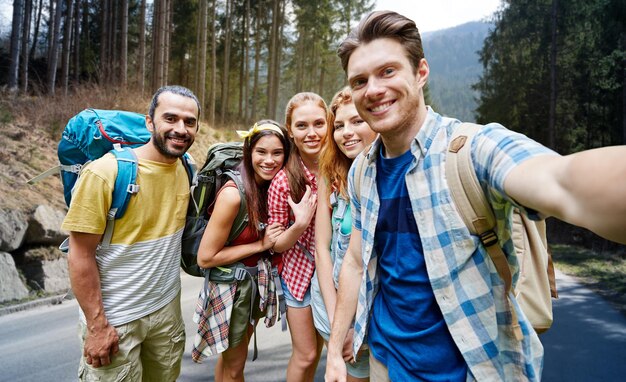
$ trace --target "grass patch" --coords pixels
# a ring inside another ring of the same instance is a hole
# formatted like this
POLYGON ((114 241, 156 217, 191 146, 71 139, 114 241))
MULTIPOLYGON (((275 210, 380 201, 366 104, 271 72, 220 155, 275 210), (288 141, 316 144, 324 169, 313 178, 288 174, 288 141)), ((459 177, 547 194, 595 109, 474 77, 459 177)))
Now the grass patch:
POLYGON ((593 290, 606 298, 626 314, 626 251, 611 253, 606 252, 600 253, 583 248, 565 245, 551 245, 555 267, 564 273, 576 277, 593 290))

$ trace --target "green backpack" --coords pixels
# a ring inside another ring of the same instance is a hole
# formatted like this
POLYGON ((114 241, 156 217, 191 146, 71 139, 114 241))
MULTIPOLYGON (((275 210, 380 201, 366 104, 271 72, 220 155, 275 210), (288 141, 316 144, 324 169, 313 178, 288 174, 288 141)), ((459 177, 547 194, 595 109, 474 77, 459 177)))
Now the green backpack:
POLYGON ((182 239, 181 266, 184 271, 193 276, 204 277, 206 271, 197 265, 197 255, 199 246, 210 216, 209 212, 214 204, 216 196, 223 185, 229 180, 233 180, 237 186, 241 197, 239 210, 227 239, 227 244, 239 236, 248 224, 247 208, 243 183, 237 168, 243 156, 243 144, 239 142, 231 142, 227 143, 217 143, 208 148, 206 161, 197 176, 197 185, 192 187, 186 221, 182 239))

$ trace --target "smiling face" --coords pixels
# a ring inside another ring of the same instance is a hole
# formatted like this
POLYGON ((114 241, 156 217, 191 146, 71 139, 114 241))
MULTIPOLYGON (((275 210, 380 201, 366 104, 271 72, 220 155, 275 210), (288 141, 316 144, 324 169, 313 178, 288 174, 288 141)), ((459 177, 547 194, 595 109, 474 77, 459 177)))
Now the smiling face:
POLYGON ((269 134, 260 138, 256 143, 252 150, 251 160, 255 175, 255 180, 257 184, 271 181, 279 170, 281 169, 285 158, 285 151, 281 141, 275 134, 269 134))
POLYGON ((398 135, 404 136, 416 133, 425 115, 426 110, 424 104, 422 90, 426 83, 428 75, 428 64, 423 58, 415 71, 406 55, 405 49, 398 41, 388 38, 380 38, 359 46, 354 50, 349 59, 347 67, 347 74, 356 107, 359 113, 375 132, 379 133, 385 138, 392 138, 398 135))
POLYGON ((333 137, 340 151, 346 155, 349 159, 353 159, 368 145, 375 139, 376 134, 360 116, 357 111, 354 103, 350 103, 339 105, 336 110, 335 115, 333 137))
POLYGON ((326 111, 313 101, 307 101, 294 108, 291 117, 291 125, 288 127, 290 136, 293 140, 295 145, 298 149, 301 156, 305 159, 312 161, 316 161, 322 146, 322 141, 327 129, 326 116, 326 111))
POLYGON ((159 95, 158 104, 155 110, 153 119, 148 116, 146 117, 148 129, 151 131, 152 136, 151 141, 159 155, 165 162, 172 162, 183 155, 194 142, 198 126, 198 108, 196 102, 191 98, 169 92, 165 92, 159 95))

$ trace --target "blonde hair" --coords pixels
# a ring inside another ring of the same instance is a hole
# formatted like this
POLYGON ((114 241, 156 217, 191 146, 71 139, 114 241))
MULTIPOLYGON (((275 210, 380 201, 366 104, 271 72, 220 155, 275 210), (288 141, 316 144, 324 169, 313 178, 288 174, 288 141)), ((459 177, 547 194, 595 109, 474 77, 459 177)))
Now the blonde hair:
POLYGON ((347 186, 347 180, 348 172, 353 160, 347 157, 339 148, 334 138, 334 123, 336 116, 337 109, 341 106, 353 103, 351 89, 346 86, 334 95, 331 101, 327 121, 328 127, 323 148, 321 152, 319 166, 320 177, 330 186, 326 188, 328 194, 324 196, 329 198, 332 191, 336 191, 347 200, 348 199, 347 186))
MULTIPOLYGON (((297 147, 291 137, 291 151, 288 162, 285 167, 292 199, 297 203, 305 193, 308 182, 301 164, 301 156, 297 147)), ((302 92, 294 95, 287 103, 285 114, 285 126, 290 134, 292 131, 293 113, 296 108, 308 102, 311 102, 323 109, 327 116, 327 121, 329 112, 326 104, 322 97, 315 93, 311 92, 302 92)))

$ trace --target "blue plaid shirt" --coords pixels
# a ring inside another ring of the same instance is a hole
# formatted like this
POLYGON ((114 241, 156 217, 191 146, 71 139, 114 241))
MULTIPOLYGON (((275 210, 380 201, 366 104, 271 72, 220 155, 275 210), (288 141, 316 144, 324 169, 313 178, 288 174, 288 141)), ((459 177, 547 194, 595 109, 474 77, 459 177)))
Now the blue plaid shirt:
MULTIPOLYGON (((504 285, 478 238, 470 234, 454 206, 445 175, 445 155, 453 129, 462 122, 443 117, 428 108, 427 118, 409 147, 415 157, 405 177, 414 216, 419 228, 428 273, 435 297, 454 341, 468 365, 468 380, 490 381, 501 380, 540 380, 543 361, 543 348, 534 330, 513 299, 524 337, 522 341, 516 340, 511 329, 511 315, 504 294, 504 285)), ((494 210, 497 220, 497 234, 511 266, 515 284, 519 268, 511 239, 511 212, 516 206, 533 218, 533 211, 527 211, 504 194, 504 181, 511 169, 528 159, 538 155, 555 155, 552 151, 524 136, 508 130, 497 124, 488 124, 473 140, 472 157, 478 178, 494 210)), ((362 232, 362 263, 365 270, 360 285, 354 330, 354 350, 355 354, 365 340, 368 319, 374 298, 378 290, 377 254, 374 248, 375 231, 380 205, 376 181, 376 160, 381 142, 379 137, 367 153, 361 188, 361 199, 354 195, 354 168, 350 170, 349 185, 354 227, 362 232)))

